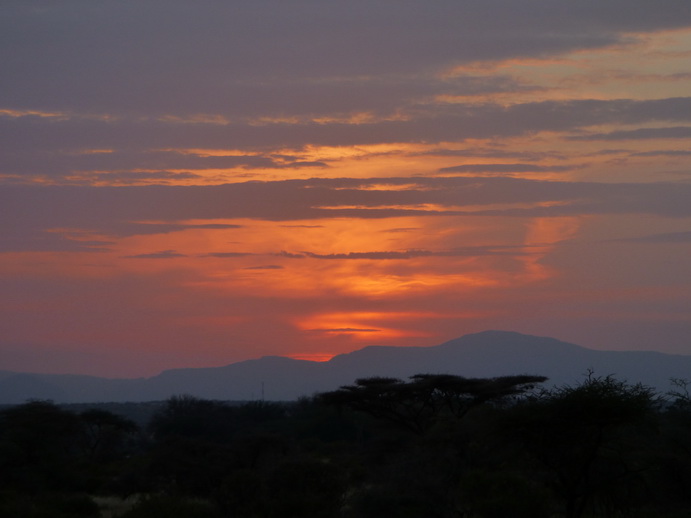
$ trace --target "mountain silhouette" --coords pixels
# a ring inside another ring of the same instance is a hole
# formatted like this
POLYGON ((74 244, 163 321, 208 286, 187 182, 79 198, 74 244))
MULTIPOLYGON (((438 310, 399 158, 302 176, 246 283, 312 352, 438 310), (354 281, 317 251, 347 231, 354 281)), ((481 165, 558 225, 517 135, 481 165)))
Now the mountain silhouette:
POLYGON ((380 376, 404 378, 419 373, 445 373, 471 377, 489 377, 519 374, 545 375, 550 379, 545 386, 577 384, 590 370, 597 376, 610 376, 633 383, 640 382, 662 392, 670 390, 670 378, 691 379, 691 356, 644 351, 600 351, 546 337, 540 337, 505 331, 485 331, 468 335, 431 347, 372 346, 337 356, 326 362, 316 362, 277 356, 268 356, 212 368, 192 368, 168 370, 154 377, 135 379, 109 379, 90 376, 37 374, 0 371, 0 404, 20 403, 30 399, 51 399, 57 403, 130 402, 163 400, 173 395, 186 394, 208 399, 244 401, 253 400, 292 400, 322 391, 333 390, 358 378, 380 376))

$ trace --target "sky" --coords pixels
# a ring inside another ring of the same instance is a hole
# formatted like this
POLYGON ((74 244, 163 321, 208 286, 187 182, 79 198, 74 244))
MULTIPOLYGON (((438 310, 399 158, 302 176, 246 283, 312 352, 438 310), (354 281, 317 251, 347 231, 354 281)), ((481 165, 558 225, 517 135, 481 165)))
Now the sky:
POLYGON ((520 0, 180 1, 5 0, 0 7, 0 370, 126 377, 151 376, 169 368, 218 366, 271 354, 318 361, 370 345, 432 346, 468 333, 497 329, 553 337, 592 348, 691 354, 691 3, 687 0, 520 0))

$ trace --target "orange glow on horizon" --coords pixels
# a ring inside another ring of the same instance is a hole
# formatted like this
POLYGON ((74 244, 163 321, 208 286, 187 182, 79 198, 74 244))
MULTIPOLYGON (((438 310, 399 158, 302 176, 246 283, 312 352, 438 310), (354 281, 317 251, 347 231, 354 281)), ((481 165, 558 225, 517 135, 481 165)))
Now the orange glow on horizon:
POLYGON ((417 317, 416 313, 403 312, 399 313, 385 312, 356 312, 342 312, 317 314, 301 318, 295 323, 298 328, 306 332, 327 335, 346 335, 357 341, 377 341, 402 337, 421 336, 417 333, 380 324, 388 323, 417 317))
POLYGON ((289 354, 288 357, 294 359, 299 360, 303 360, 315 362, 326 362, 332 359, 332 358, 338 354, 328 353, 297 353, 293 354, 289 354))

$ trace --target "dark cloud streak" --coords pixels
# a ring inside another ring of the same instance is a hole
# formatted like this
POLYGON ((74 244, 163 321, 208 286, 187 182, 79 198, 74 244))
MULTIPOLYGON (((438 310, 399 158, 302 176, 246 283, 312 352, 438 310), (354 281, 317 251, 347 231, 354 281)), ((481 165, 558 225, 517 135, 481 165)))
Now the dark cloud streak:
POLYGON ((641 237, 627 238, 614 240, 620 242, 647 243, 672 244, 676 243, 685 244, 691 244, 691 231, 662 233, 643 236, 641 237))
MULTIPOLYGON (((246 114, 265 105, 270 112, 282 111, 284 105, 275 103, 276 91, 281 88, 287 100, 304 111, 316 111, 332 102, 344 110, 372 107, 366 96, 351 84, 335 81, 333 93, 342 95, 327 96, 304 83, 304 78, 395 77, 434 71, 456 64, 540 55, 545 56, 576 50, 597 48, 625 41, 626 34, 686 26, 691 22, 691 10, 686 0, 662 0, 653 4, 646 0, 611 0, 605 4, 583 0, 576 5, 545 0, 489 0, 480 4, 442 0, 432 6, 423 2, 371 2, 325 3, 307 0, 293 2, 192 4, 178 0, 139 2, 92 3, 71 0, 50 4, 30 0, 4 5, 1 32, 14 51, 0 60, 3 72, 0 87, 9 106, 94 112, 100 110, 136 113, 217 113, 246 114)), ((379 101, 395 88, 386 83, 380 90, 379 101)), ((407 94, 426 94, 425 84, 407 94)), ((367 90, 377 92, 376 83, 367 90)))
MULTIPOLYGON (((148 151, 155 149, 204 148, 261 150, 282 147, 301 149, 308 144, 338 146, 376 144, 385 142, 432 143, 529 135, 546 131, 570 133, 601 124, 637 124, 665 121, 691 121, 691 97, 656 100, 601 100, 549 101, 518 104, 507 107, 495 104, 473 104, 426 108, 415 112, 409 120, 386 120, 353 124, 342 122, 287 122, 258 125, 234 123, 223 124, 174 124, 166 121, 125 119, 112 121, 85 120, 73 119, 50 121, 35 117, 0 118, 0 137, 12 152, 5 160, 5 172, 41 169, 43 173, 50 174, 50 159, 56 153, 84 149, 119 149, 113 156, 63 157, 56 163, 56 171, 63 172, 70 169, 80 160, 90 161, 92 167, 103 161, 111 166, 126 165, 143 167, 164 165, 210 167, 269 168, 292 167, 296 164, 275 162, 270 156, 198 157, 148 151), (33 158, 26 158, 36 151, 40 152, 33 158)), ((582 134, 569 136, 575 140, 638 138, 684 138, 691 135, 690 127, 643 129, 602 134, 582 134)), ((324 168, 324 162, 299 164, 324 168)))
POLYGON ((123 256, 123 258, 128 259, 172 259, 184 257, 188 257, 184 254, 179 253, 174 250, 165 250, 161 251, 151 253, 123 256))
POLYGON ((571 140, 596 141, 634 140, 653 139, 686 139, 691 137, 691 126, 675 126, 677 127, 655 128, 641 128, 633 130, 628 130, 614 131, 606 133, 596 133, 567 137, 571 140))
POLYGON ((437 251, 423 250, 387 251, 361 252, 356 252, 324 254, 302 251, 299 256, 315 259, 338 260, 406 260, 421 257, 470 257, 496 255, 507 255, 511 256, 522 255, 529 253, 525 251, 526 247, 467 247, 458 249, 437 251))
POLYGON ((382 218, 406 215, 429 216, 464 216, 551 217, 593 214, 651 214, 669 217, 691 217, 691 185, 667 183, 629 184, 575 183, 499 178, 415 178, 420 187, 401 190, 359 189, 367 186, 410 184, 411 178, 378 179, 327 179, 254 182, 216 186, 170 187, 166 186, 120 187, 47 186, 4 186, 0 188, 0 232, 17 240, 25 239, 29 248, 48 229, 59 228, 81 229, 105 235, 118 236, 173 232, 193 228, 216 229, 234 229, 236 225, 145 224, 137 221, 173 221, 245 218, 287 222, 331 217, 382 218), (446 211, 426 208, 424 204, 449 207, 446 211), (495 208, 495 204, 508 204, 507 208, 495 208), (455 207, 472 206, 464 211, 455 207), (530 204, 515 208, 511 204, 530 204), (493 206, 482 210, 482 205, 493 206))
POLYGON ((560 172, 573 170, 576 166, 544 166, 535 164, 517 163, 510 164, 508 163, 503 163, 499 164, 467 164, 456 166, 445 167, 438 170, 440 172, 462 172, 485 173, 511 173, 534 172, 560 172))

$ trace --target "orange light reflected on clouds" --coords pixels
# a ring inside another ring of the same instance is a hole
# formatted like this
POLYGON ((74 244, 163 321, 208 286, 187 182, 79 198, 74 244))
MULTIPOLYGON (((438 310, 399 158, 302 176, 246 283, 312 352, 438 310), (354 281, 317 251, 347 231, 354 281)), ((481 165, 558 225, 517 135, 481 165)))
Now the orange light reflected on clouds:
MULTIPOLYGON (((441 221, 407 217, 366 221, 355 219, 309 220, 300 225, 251 220, 214 220, 217 225, 229 228, 203 228, 207 220, 187 221, 177 231, 120 238, 110 245, 112 252, 93 254, 89 261, 106 265, 116 261, 120 270, 140 273, 187 271, 195 273, 185 278, 186 285, 199 289, 266 292, 285 297, 307 298, 325 294, 378 298, 397 294, 432 293, 454 288, 468 290, 515 285, 549 275, 539 261, 556 244, 576 234, 579 223, 576 218, 535 218, 527 228, 523 243, 516 243, 515 256, 488 256, 480 249, 476 257, 453 252, 453 242, 465 243, 483 228, 471 225, 464 231, 451 217, 446 228, 437 226, 441 221), (506 260, 523 265, 522 269, 505 271, 506 260)), ((87 241, 95 237, 89 234, 72 233, 74 239, 87 241)))
POLYGON ((691 86, 691 77, 688 73, 689 46, 691 42, 691 32, 688 28, 651 33, 631 33, 623 42, 597 49, 580 50, 559 57, 510 59, 496 62, 484 62, 456 67, 446 72, 444 76, 448 77, 502 73, 514 78, 525 86, 524 90, 465 96, 442 95, 437 99, 441 102, 456 103, 474 101, 490 101, 508 104, 547 100, 578 99, 619 99, 623 98, 640 99, 661 98, 675 95, 686 96, 691 86))

